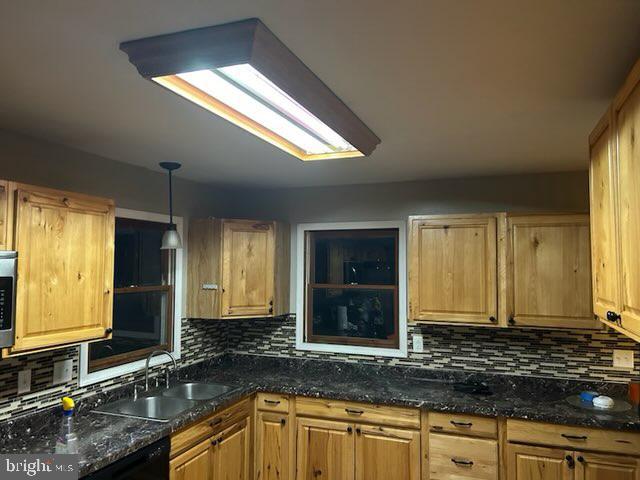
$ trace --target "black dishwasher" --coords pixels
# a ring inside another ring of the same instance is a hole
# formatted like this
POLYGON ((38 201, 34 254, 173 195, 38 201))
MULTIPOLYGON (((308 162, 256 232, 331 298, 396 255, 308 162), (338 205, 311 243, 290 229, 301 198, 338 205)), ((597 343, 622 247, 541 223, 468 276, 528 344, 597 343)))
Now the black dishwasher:
POLYGON ((170 442, 168 437, 167 437, 135 452, 120 460, 102 469, 83 477, 83 479, 90 480, 169 480, 169 462, 170 442))

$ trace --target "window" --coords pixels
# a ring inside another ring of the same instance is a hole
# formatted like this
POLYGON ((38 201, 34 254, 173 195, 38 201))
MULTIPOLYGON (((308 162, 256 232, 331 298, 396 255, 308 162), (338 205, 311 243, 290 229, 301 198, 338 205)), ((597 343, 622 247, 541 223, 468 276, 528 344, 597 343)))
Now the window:
POLYGON ((298 347, 304 349, 396 356, 406 353, 406 305, 404 297, 405 252, 403 247, 404 227, 391 222, 382 222, 367 226, 359 224, 314 225, 300 225, 298 244, 302 251, 302 259, 299 251, 298 262, 302 261, 302 284, 298 294, 298 347))
MULTIPOLYGON (((85 385, 137 370, 144 366, 144 360, 153 350, 160 349, 171 351, 179 358, 180 346, 180 309, 177 300, 181 298, 181 279, 182 251, 160 250, 163 233, 166 229, 168 216, 116 209, 113 315, 113 339, 81 345, 80 357, 80 384, 85 385)), ((179 218, 176 223, 180 230, 182 223, 179 218)), ((153 364, 162 363, 167 359, 158 362, 155 358, 153 364)))

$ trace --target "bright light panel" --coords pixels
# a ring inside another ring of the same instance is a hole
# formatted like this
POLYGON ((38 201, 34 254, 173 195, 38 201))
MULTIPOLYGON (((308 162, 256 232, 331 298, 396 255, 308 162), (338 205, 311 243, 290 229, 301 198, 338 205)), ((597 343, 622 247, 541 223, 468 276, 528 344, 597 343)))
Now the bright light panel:
POLYGON ((182 91, 172 78, 179 78, 242 116, 230 116, 228 111, 221 112, 197 101, 197 103, 281 148, 303 159, 344 158, 363 155, 337 133, 316 117, 249 64, 241 64, 212 70, 203 70, 178 74, 174 76, 154 78, 154 80, 189 99, 195 101, 193 94, 182 91), (286 142, 281 142, 242 121, 243 116, 258 124, 286 142))

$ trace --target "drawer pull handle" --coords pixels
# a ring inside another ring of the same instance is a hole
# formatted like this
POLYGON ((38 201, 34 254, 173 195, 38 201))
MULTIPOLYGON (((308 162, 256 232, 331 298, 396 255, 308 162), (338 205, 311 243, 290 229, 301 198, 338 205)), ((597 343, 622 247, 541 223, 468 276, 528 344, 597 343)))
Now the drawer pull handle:
POLYGON ((584 441, 588 439, 588 436, 582 435, 583 436, 566 434, 562 433, 561 436, 569 440, 584 441))
POLYGON ((220 416, 209 423, 209 426, 211 427, 221 424, 223 420, 220 416))
POLYGON ((473 424, 474 423, 468 422, 459 422, 452 420, 450 422, 453 426, 463 428, 471 428, 473 424))
POLYGON ((462 460, 454 458, 451 458, 451 460, 454 464, 458 466, 469 467, 473 466, 474 462, 470 460, 462 460))
POLYGON ((265 404, 275 405, 279 405, 281 402, 278 400, 263 399, 265 404))
POLYGON ((361 415, 365 412, 361 410, 356 410, 347 408, 345 408, 345 412, 351 415, 361 415))

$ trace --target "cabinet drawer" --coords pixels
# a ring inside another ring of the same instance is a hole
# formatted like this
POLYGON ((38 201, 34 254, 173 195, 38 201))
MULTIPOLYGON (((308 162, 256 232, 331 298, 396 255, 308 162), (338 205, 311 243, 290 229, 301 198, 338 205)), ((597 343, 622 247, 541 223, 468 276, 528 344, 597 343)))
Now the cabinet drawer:
POLYGON ((183 452, 204 439, 219 432, 236 422, 250 415, 250 402, 248 397, 225 409, 215 413, 211 416, 190 426, 176 433, 171 436, 171 449, 170 456, 173 457, 183 452))
POLYGON ((416 409, 368 404, 333 400, 298 397, 296 401, 296 409, 297 415, 336 419, 359 422, 419 429, 420 425, 420 411, 416 409))
POLYGON ((429 468, 431 480, 447 480, 451 479, 462 480, 472 479, 487 480, 498 480, 498 446, 497 441, 485 439, 472 438, 463 436, 429 433, 429 468))
POLYGON ((461 415, 450 413, 442 413, 434 412, 429 414, 429 430, 435 432, 450 433, 488 438, 497 439, 497 419, 493 418, 470 415, 461 415))
POLYGON ((635 433, 567 426, 517 420, 507 420, 507 440, 513 442, 542 445, 555 446, 581 450, 603 451, 616 453, 637 455, 640 450, 640 433, 635 433))
POLYGON ((277 412, 287 413, 289 410, 289 399, 286 395, 263 393, 258 393, 256 401, 258 411, 259 410, 277 412))

